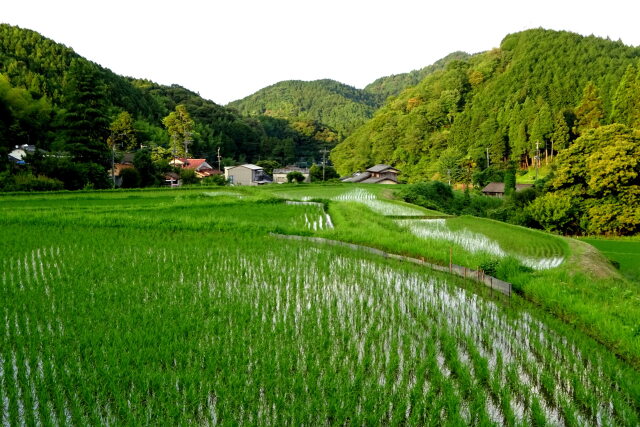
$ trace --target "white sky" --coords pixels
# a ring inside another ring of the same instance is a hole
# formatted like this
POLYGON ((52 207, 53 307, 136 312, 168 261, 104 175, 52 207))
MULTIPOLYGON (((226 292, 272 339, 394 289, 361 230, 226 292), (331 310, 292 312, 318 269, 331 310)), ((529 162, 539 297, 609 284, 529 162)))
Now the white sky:
POLYGON ((360 88, 382 76, 406 72, 423 67, 456 50, 473 53, 498 47, 505 34, 540 27, 620 39, 627 45, 640 46, 639 0, 539 0, 535 1, 511 0, 322 0, 154 0, 5 0, 0 7, 0 22, 31 29, 72 48, 81 55, 123 75, 149 79, 164 84, 177 83, 221 104, 247 96, 268 85, 288 79, 310 80, 329 78, 360 88))

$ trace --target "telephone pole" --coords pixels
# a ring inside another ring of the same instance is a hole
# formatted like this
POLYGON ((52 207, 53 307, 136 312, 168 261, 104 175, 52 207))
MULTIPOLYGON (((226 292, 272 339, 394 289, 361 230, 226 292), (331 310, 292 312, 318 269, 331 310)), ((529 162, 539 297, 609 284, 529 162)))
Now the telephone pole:
POLYGON ((221 161, 220 148, 218 145, 217 151, 218 167, 219 171, 223 171, 221 169, 221 161))
POLYGON ((535 178, 536 182, 538 178, 538 170, 540 157, 539 150, 539 141, 536 141, 536 150, 535 163, 536 169, 535 178))
POLYGON ((323 153, 323 158, 322 162, 323 166, 323 175, 322 180, 324 183, 325 179, 325 171, 326 159, 326 155, 328 152, 329 151, 325 148, 321 150, 322 155, 323 153))

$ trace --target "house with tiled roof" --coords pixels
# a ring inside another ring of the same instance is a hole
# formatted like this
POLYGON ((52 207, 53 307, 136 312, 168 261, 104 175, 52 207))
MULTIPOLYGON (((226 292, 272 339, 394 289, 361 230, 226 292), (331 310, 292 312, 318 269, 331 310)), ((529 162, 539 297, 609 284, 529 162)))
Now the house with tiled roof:
POLYGON ((172 165, 178 167, 182 169, 192 169, 195 171, 197 178, 203 178, 214 175, 222 174, 222 172, 218 170, 213 168, 207 163, 206 159, 176 158, 169 163, 172 165))
POLYGON ((384 164, 379 164, 369 168, 363 172, 357 172, 348 177, 341 179, 342 182, 383 184, 397 184, 398 182, 397 177, 400 172, 399 170, 391 166, 384 164))

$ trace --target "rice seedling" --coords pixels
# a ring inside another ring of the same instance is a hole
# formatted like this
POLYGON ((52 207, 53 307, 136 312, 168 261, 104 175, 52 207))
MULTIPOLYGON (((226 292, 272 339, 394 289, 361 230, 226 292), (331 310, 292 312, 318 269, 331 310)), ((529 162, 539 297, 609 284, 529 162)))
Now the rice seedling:
POLYGON ((331 200, 345 202, 354 202, 364 204, 378 214, 389 216, 425 216, 425 211, 416 207, 412 207, 407 204, 394 203, 389 201, 382 201, 374 194, 367 190, 360 188, 355 188, 344 193, 338 196, 333 197, 331 200))
POLYGON ((466 228, 459 230, 453 230, 448 227, 446 219, 424 219, 422 220, 398 220, 397 223, 407 228, 415 235, 421 238, 450 242, 457 245, 466 251, 473 253, 485 253, 500 258, 504 258, 508 256, 513 256, 525 266, 538 270, 543 270, 558 267, 564 260, 564 256, 558 256, 546 258, 537 258, 507 251, 502 248, 499 242, 489 238, 484 234, 473 232, 466 228))

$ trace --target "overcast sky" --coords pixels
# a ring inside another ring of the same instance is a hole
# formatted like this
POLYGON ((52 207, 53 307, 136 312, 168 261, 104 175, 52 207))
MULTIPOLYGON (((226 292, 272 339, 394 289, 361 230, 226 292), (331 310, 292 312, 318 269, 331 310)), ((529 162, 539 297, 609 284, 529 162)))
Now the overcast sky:
POLYGON ((505 34, 540 27, 620 39, 627 45, 640 46, 640 27, 638 23, 639 0, 566 0, 487 0, 483 1, 429 0, 178 0, 108 0, 5 0, 0 8, 0 21, 37 31, 47 37, 73 48, 77 53, 122 75, 145 78, 164 84, 177 83, 221 104, 247 96, 268 85, 288 79, 310 80, 329 78, 360 88, 379 77, 406 72, 423 67, 456 50, 473 53, 498 47, 505 34))

